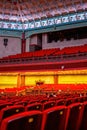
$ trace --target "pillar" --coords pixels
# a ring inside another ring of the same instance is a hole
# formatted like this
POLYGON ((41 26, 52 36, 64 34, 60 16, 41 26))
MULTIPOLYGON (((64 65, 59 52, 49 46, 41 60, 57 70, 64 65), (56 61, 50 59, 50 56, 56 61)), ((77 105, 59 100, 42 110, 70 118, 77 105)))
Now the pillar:
POLYGON ((25 86, 25 75, 21 75, 21 86, 25 86))
POLYGON ((21 76, 18 72, 17 79, 17 87, 20 87, 21 85, 21 76))
POLYGON ((22 35, 21 46, 21 53, 27 52, 26 51, 26 44, 25 33, 23 31, 22 35))
POLYGON ((54 76, 54 84, 58 84, 58 75, 56 73, 54 76))

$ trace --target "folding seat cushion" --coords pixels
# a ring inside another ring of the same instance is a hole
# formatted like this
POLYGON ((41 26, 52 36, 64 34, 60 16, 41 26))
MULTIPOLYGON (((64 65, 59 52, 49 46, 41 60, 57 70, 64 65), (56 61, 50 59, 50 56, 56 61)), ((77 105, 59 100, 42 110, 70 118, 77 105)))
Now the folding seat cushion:
POLYGON ((40 130, 41 128, 42 117, 42 113, 39 111, 32 111, 28 112, 25 112, 11 116, 3 120, 1 125, 1 129, 0 130, 40 130))
POLYGON ((87 101, 82 104, 84 104, 84 108, 83 115, 81 119, 83 120, 81 120, 80 129, 78 130, 87 130, 87 101))
POLYGON ((68 108, 66 120, 66 130, 78 130, 79 126, 80 126, 82 115, 84 108, 84 107, 82 103, 76 103, 72 104, 66 107, 68 108))
POLYGON ((56 101, 48 101, 44 103, 43 104, 43 110, 45 110, 49 108, 54 107, 56 103, 54 102, 56 101))
POLYGON ((42 125, 41 130, 65 130, 65 122, 66 118, 67 110, 66 106, 57 106, 53 107, 43 111, 42 125))
POLYGON ((17 114, 21 112, 24 112, 25 110, 25 108, 21 105, 14 105, 16 106, 11 106, 4 108, 0 111, 0 125, 2 121, 2 120, 6 118, 15 114, 17 114))
POLYGON ((34 104, 27 105, 25 109, 27 110, 25 111, 36 110, 40 110, 41 112, 42 108, 42 103, 32 103, 34 104))

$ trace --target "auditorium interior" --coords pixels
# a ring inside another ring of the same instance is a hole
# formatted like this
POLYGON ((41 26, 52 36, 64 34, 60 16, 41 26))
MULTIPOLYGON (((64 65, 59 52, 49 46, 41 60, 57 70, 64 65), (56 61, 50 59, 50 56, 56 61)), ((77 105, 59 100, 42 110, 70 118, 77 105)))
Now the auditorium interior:
POLYGON ((87 0, 0 0, 0 130, 87 130, 87 0))

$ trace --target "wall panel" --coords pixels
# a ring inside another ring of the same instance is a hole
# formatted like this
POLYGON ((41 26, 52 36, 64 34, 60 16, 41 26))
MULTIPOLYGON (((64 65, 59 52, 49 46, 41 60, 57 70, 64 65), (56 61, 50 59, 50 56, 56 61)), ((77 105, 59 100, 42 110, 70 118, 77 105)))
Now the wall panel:
POLYGON ((43 75, 39 76, 41 75, 37 76, 38 75, 34 76, 25 76, 25 85, 36 85, 37 80, 38 81, 42 81, 46 84, 53 84, 54 82, 54 78, 55 77, 51 76, 47 75, 49 76, 43 75))
POLYGON ((17 87, 17 76, 9 75, 0 75, 0 88, 10 88, 17 87))
POLYGON ((82 75, 80 74, 75 75, 71 74, 72 75, 67 74, 69 75, 65 74, 67 75, 59 75, 58 79, 58 83, 61 84, 87 84, 87 75, 83 74, 82 75))

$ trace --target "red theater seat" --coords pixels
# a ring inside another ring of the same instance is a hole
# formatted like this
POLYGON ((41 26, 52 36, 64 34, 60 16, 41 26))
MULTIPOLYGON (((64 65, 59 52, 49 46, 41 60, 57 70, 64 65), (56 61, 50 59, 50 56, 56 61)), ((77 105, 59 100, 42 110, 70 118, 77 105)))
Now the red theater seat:
POLYGON ((45 110, 49 108, 54 107, 56 103, 54 102, 56 101, 48 101, 44 103, 43 104, 43 110, 45 110))
POLYGON ((37 111, 32 111, 30 112, 25 112, 18 114, 14 115, 3 120, 1 125, 1 129, 0 130, 40 130, 41 128, 42 114, 41 112, 37 111))
POLYGON ((82 119, 81 123, 80 128, 79 130, 87 130, 87 102, 82 103, 84 104, 84 109, 82 119))
POLYGON ((42 111, 42 103, 32 103, 34 104, 27 105, 25 109, 26 109, 26 111, 34 110, 38 110, 42 111))
POLYGON ((67 106, 73 103, 73 98, 69 98, 65 100, 65 105, 67 106))
POLYGON ((3 119, 13 115, 16 114, 17 114, 26 110, 25 109, 23 106, 19 105, 14 105, 16 106, 11 106, 4 108, 0 111, 0 123, 1 123, 3 119))
POLYGON ((6 107, 12 106, 14 104, 10 103, 2 103, 4 104, 0 104, 0 110, 6 107))
POLYGON ((65 105, 65 100, 63 99, 58 100, 56 102, 56 106, 65 105))
MULTIPOLYGON (((83 103, 74 103, 76 104, 72 104, 67 107, 68 109, 66 121, 66 130, 78 130, 78 129, 80 125, 83 111, 84 107, 82 104, 83 103)), ((84 128, 84 130, 85 130, 85 129, 84 128)))
POLYGON ((21 105, 26 106, 27 104, 27 102, 26 101, 22 101, 20 102, 16 102, 15 105, 21 105))
POLYGON ((51 108, 50 108, 44 111, 43 110, 43 114, 42 125, 41 130, 65 130, 65 122, 66 118, 67 110, 65 106, 59 106, 51 108))

